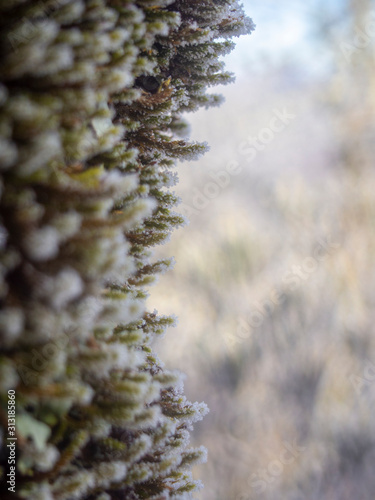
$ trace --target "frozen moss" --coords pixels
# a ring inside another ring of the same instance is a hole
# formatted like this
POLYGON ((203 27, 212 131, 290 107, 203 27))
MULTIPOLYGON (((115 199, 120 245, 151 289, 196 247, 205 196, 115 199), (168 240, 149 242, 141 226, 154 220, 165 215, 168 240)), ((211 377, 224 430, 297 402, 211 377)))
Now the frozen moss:
MULTIPOLYGON (((186 221, 173 210, 180 200, 168 189, 177 183, 177 175, 172 169, 177 159, 194 159, 206 150, 206 146, 181 139, 188 127, 181 113, 217 103, 220 97, 205 93, 208 86, 232 80, 217 58, 233 47, 222 39, 252 31, 251 21, 246 19, 240 6, 234 0, 188 2, 184 1, 46 0, 0 0, 0 196, 0 316, 2 357, 0 361, 1 405, 5 411, 8 388, 16 389, 19 439, 17 454, 17 493, 21 498, 103 500, 159 498, 185 498, 200 485, 191 479, 189 468, 206 457, 203 450, 188 450, 190 427, 208 411, 204 404, 192 404, 185 399, 180 377, 164 368, 153 351, 152 343, 175 319, 146 312, 147 285, 172 265, 172 260, 153 262, 150 248, 167 240, 172 230, 186 221)), ((7 498, 6 484, 0 486, 0 498, 7 498)), ((0 471, 5 475, 7 466, 4 461, 0 471)))

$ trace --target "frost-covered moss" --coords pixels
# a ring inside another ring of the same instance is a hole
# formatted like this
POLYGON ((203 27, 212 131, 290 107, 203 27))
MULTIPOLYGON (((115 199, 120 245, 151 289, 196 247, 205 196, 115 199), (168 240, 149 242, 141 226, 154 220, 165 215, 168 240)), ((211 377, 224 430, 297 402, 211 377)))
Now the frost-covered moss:
MULTIPOLYGON (((167 240, 171 231, 185 221, 174 209, 179 200, 169 189, 178 179, 173 169, 176 159, 192 159, 205 150, 205 145, 190 143, 183 139, 187 126, 180 113, 219 103, 220 97, 205 93, 208 86, 230 81, 232 76, 224 72, 218 57, 233 48, 228 38, 252 31, 252 24, 236 1, 106 0, 0 0, 0 309, 1 343, 0 372, 2 439, 6 438, 7 389, 15 389, 17 397, 17 495, 29 499, 75 499, 100 500, 185 498, 200 485, 191 476, 190 466, 205 459, 205 451, 188 449, 190 427, 207 412, 206 405, 186 401, 179 375, 166 370, 152 350, 152 342, 175 320, 145 311, 146 287, 157 275, 170 267, 172 261, 153 262, 150 247, 167 240)), ((1 448, 1 475, 7 474, 6 447, 1 448)), ((1 482, 0 497, 6 499, 9 494, 5 480, 1 482)))

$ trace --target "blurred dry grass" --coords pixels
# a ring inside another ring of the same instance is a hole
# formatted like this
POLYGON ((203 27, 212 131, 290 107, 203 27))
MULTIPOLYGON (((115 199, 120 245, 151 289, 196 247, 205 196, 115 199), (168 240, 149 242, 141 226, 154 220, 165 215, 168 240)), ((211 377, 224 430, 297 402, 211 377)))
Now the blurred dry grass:
MULTIPOLYGON (((375 422, 373 417, 375 397, 374 277, 375 273, 375 172, 371 170, 374 158, 372 104, 375 94, 369 90, 373 75, 358 74, 362 85, 367 77, 362 110, 348 89, 347 105, 340 108, 337 90, 333 92, 337 102, 328 107, 331 89, 337 85, 337 80, 312 84, 285 84, 286 72, 276 71, 258 79, 254 76, 227 91, 227 103, 223 108, 193 115, 192 126, 198 139, 209 141, 212 151, 196 165, 181 166, 178 192, 184 203, 193 206, 192 188, 202 189, 211 179, 207 172, 223 170, 228 161, 237 160, 242 167, 242 172, 197 214, 191 216, 191 224, 173 236, 172 242, 162 249, 162 255, 176 256, 177 266, 153 289, 149 303, 163 313, 176 313, 180 324, 158 347, 168 366, 187 372, 186 391, 190 399, 207 401, 212 413, 196 428, 196 440, 209 448, 209 463, 198 472, 206 485, 200 497, 209 500, 354 500, 372 500, 375 489, 375 422), (238 151, 239 143, 267 126, 275 108, 284 106, 297 116, 250 164, 238 151), (334 243, 321 260, 311 260, 320 244, 328 239, 334 243), (252 312, 266 304, 258 327, 249 327, 252 312), (273 291, 285 292, 283 303, 270 305, 273 291), (287 450, 294 442, 295 455, 287 450)), ((341 75, 342 86, 356 83, 350 66, 341 75)))

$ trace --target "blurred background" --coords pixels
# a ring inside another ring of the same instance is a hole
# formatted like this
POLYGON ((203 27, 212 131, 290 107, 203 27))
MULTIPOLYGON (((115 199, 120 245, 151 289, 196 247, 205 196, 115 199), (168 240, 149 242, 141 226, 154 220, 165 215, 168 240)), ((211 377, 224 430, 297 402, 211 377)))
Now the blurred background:
POLYGON ((284 0, 247 0, 243 7, 258 27, 250 37, 241 37, 234 52, 225 58, 227 68, 238 76, 235 84, 213 90, 223 93, 227 101, 219 108, 203 110, 189 116, 192 140, 208 141, 211 151, 197 162, 178 165, 180 183, 175 190, 182 199, 180 210, 191 221, 158 251, 159 255, 176 257, 176 266, 150 291, 149 308, 155 308, 162 314, 177 314, 180 323, 156 347, 167 366, 186 372, 185 390, 190 400, 206 401, 211 413, 194 429, 194 440, 208 448, 209 461, 196 472, 206 485, 197 498, 209 500, 373 500, 375 488, 375 340, 374 336, 375 270, 375 150, 375 2, 368 0, 284 0))

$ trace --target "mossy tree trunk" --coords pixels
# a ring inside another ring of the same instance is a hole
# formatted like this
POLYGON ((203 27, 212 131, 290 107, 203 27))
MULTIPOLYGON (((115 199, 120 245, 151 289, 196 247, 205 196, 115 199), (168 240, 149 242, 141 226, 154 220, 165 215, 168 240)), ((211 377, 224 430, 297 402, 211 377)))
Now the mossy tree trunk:
POLYGON ((0 0, 0 313, 1 343, 0 372, 2 441, 0 498, 47 500, 90 499, 104 500, 185 498, 200 485, 191 478, 190 466, 206 457, 204 449, 188 449, 190 427, 206 413, 206 405, 186 401, 179 374, 168 371, 153 351, 152 343, 175 319, 146 311, 147 288, 157 276, 171 266, 172 260, 153 261, 151 247, 167 240, 171 231, 186 221, 174 210, 179 201, 170 189, 176 182, 175 159, 192 159, 205 150, 205 145, 190 143, 184 139, 187 126, 181 113, 220 103, 220 96, 205 93, 208 86, 232 81, 217 58, 232 49, 231 37, 250 32, 253 27, 236 1, 106 0, 0 0), (16 390, 16 411, 17 465, 14 494, 8 481, 8 439, 7 400, 9 390, 16 390))

